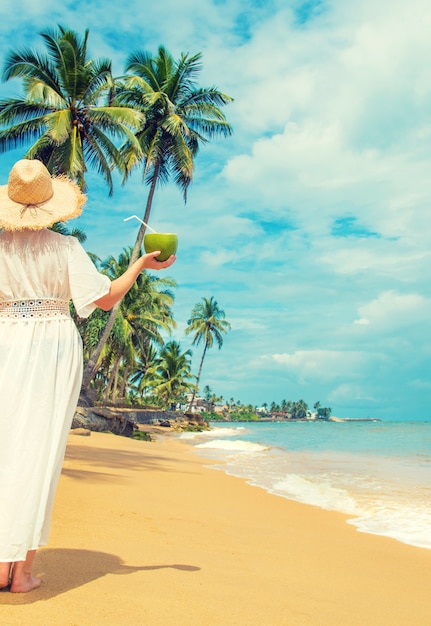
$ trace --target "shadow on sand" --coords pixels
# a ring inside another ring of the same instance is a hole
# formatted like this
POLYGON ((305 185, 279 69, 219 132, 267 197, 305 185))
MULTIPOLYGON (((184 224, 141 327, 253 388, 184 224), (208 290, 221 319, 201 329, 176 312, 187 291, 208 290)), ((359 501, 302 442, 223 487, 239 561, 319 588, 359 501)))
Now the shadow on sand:
POLYGON ((188 572, 200 571, 200 567, 184 564, 159 564, 136 566, 125 565, 119 557, 108 553, 87 550, 69 549, 47 549, 40 550, 37 555, 34 567, 35 575, 42 578, 42 585, 37 589, 26 594, 12 594, 6 589, 0 591, 0 604, 21 605, 31 604, 40 601, 49 599, 81 586, 85 585, 108 574, 125 575, 143 571, 149 571, 167 568, 188 572))

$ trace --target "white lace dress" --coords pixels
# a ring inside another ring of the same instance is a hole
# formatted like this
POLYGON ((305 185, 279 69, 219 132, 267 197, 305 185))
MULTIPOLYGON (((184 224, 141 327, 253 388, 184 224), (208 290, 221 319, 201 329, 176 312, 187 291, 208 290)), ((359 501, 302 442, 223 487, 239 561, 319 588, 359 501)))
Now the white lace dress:
POLYGON ((79 316, 86 317, 95 309, 94 301, 108 293, 110 286, 109 278, 99 273, 76 238, 63 236, 49 230, 0 233, 0 562, 24 560, 27 552, 47 543, 53 500, 63 461, 67 438, 80 390, 82 374, 82 340, 69 313, 69 300, 73 301, 79 316))

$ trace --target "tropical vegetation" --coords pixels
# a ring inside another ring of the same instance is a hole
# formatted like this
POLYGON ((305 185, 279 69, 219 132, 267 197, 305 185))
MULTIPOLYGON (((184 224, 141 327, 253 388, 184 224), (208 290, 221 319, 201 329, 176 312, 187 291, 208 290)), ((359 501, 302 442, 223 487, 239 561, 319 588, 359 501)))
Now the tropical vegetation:
POLYGON ((145 123, 136 133, 132 140, 126 140, 121 149, 128 175, 137 167, 142 166, 142 180, 149 188, 142 225, 138 232, 131 261, 138 257, 145 231, 145 224, 149 222, 155 190, 158 184, 165 184, 172 178, 183 193, 184 202, 187 198, 187 190, 193 179, 195 160, 201 145, 218 136, 230 136, 233 130, 220 108, 232 101, 231 97, 214 87, 204 88, 197 86, 196 79, 202 68, 201 53, 193 55, 182 53, 176 62, 164 46, 160 46, 156 58, 147 52, 139 50, 129 54, 126 66, 127 75, 118 79, 114 104, 140 112, 145 118, 145 123), (140 147, 136 151, 136 140, 140 147))
POLYGON ((180 405, 186 402, 187 394, 194 390, 195 386, 192 380, 194 377, 191 372, 191 358, 192 354, 191 350, 181 351, 181 347, 179 343, 175 341, 170 341, 162 347, 157 357, 146 371, 146 375, 141 380, 141 384, 145 384, 149 390, 167 406, 174 410, 180 405))
MULTIPOLYGON (((140 254, 147 223, 150 219, 154 195, 158 184, 165 184, 172 178, 181 191, 186 202, 188 188, 193 179, 195 161, 200 145, 217 136, 228 136, 233 132, 220 107, 233 100, 215 88, 202 88, 197 86, 196 79, 201 69, 201 54, 190 55, 183 53, 177 62, 164 47, 160 46, 156 57, 152 57, 148 52, 138 51, 131 53, 127 61, 126 75, 116 80, 113 104, 126 109, 130 108, 140 113, 146 121, 132 138, 127 139, 120 148, 125 166, 126 178, 136 168, 142 166, 142 180, 149 188, 142 224, 139 229, 129 263, 134 262, 140 254)), ((87 390, 96 370, 97 362, 106 342, 119 310, 119 303, 111 311, 103 334, 84 370, 83 389, 87 390)))
MULTIPOLYGON (((87 190, 86 173, 92 168, 105 181, 110 195, 114 192, 113 175, 117 171, 125 184, 133 170, 141 168, 143 184, 149 187, 142 221, 149 223, 156 188, 172 180, 179 188, 186 203, 188 189, 193 179, 196 158, 200 148, 214 138, 231 136, 232 128, 221 109, 233 100, 215 87, 200 87, 197 80, 203 64, 201 54, 183 53, 175 60, 164 46, 160 46, 155 56, 140 50, 130 53, 123 76, 113 77, 112 63, 108 58, 94 59, 88 53, 88 28, 82 36, 72 30, 59 26, 40 33, 44 46, 42 51, 28 49, 12 50, 4 59, 3 80, 21 79, 22 96, 0 100, 0 153, 23 147, 23 157, 40 159, 53 175, 66 175, 77 182, 83 190, 87 190)), ((198 395, 203 365, 208 350, 216 344, 220 350, 230 325, 214 297, 203 298, 193 308, 184 334, 193 336, 192 345, 203 347, 197 374, 192 373, 191 350, 182 350, 180 343, 171 339, 171 333, 175 327, 173 312, 175 281, 166 277, 159 278, 143 272, 130 292, 109 312, 97 310, 85 321, 78 318, 70 305, 83 341, 85 364, 83 387, 84 397, 91 389, 94 400, 100 402, 191 409, 198 395)), ((232 399, 223 404, 223 398, 212 393, 207 384, 203 391, 207 404, 207 418, 215 419, 253 420, 268 416, 303 420, 310 413, 305 401, 272 403, 268 412, 232 399), (220 414, 214 411, 216 406, 223 408, 220 414)), ((146 226, 142 225, 133 246, 124 249, 118 258, 110 257, 103 261, 90 254, 98 270, 115 279, 140 255, 146 226)), ((61 223, 52 227, 62 234, 76 236, 82 243, 87 238, 81 229, 70 230, 61 223)), ((316 415, 326 420, 332 411, 315 403, 316 415)))
POLYGON ((59 26, 57 30, 49 29, 41 33, 46 49, 42 52, 26 49, 10 52, 5 59, 3 71, 3 81, 15 78, 22 79, 23 97, 3 99, 0 103, 0 153, 19 147, 26 147, 23 157, 40 159, 52 174, 66 174, 85 189, 85 173, 89 166, 95 169, 107 183, 109 192, 113 192, 112 171, 117 170, 126 176, 126 165, 119 145, 126 141, 140 154, 140 147, 134 133, 142 127, 145 117, 142 111, 112 101, 115 88, 115 80, 112 75, 112 63, 108 58, 93 59, 88 56, 87 46, 89 30, 81 37, 75 32, 59 26))
POLYGON ((198 345, 202 343, 204 347, 200 362, 199 368, 196 381, 196 387, 190 400, 189 410, 191 409, 195 399, 196 391, 199 385, 203 363, 208 349, 212 347, 215 342, 220 350, 223 344, 223 334, 227 332, 230 328, 230 324, 225 318, 225 312, 219 308, 218 304, 213 297, 208 298, 202 298, 202 301, 196 304, 193 309, 185 331, 185 335, 194 334, 192 345, 198 345))
POLYGON ((315 412, 310 410, 307 403, 302 399, 297 401, 283 400, 279 404, 274 401, 269 404, 265 402, 259 407, 253 406, 249 404, 244 405, 238 400, 230 399, 223 402, 223 397, 217 396, 211 392, 210 388, 206 386, 207 410, 203 412, 204 418, 209 421, 263 421, 308 420, 312 419, 319 420, 328 420, 331 416, 332 409, 329 407, 321 407, 319 400, 314 405, 315 412))
MULTIPOLYGON (((113 171, 119 171, 125 183, 133 169, 141 167, 143 183, 149 186, 143 221, 148 224, 157 184, 166 184, 171 178, 178 185, 186 202, 188 188, 193 179, 195 160, 201 145, 218 136, 229 136, 233 130, 220 108, 233 100, 215 87, 204 88, 198 85, 197 79, 202 67, 201 54, 182 53, 176 61, 164 46, 160 46, 156 55, 139 49, 128 56, 124 75, 115 78, 112 73, 112 61, 106 58, 94 59, 88 55, 88 29, 81 35, 60 25, 55 29, 48 29, 40 33, 44 46, 42 51, 28 49, 12 50, 4 61, 3 80, 22 79, 23 96, 0 100, 0 153, 19 147, 26 148, 22 157, 40 159, 52 174, 66 174, 86 190, 85 174, 90 166, 107 182, 109 193, 113 194, 113 171)), ((87 356, 84 372, 82 397, 88 400, 90 388, 101 370, 101 360, 114 359, 119 369, 118 355, 108 349, 108 339, 113 331, 117 339, 128 336, 129 346, 138 340, 124 316, 125 304, 119 302, 107 316, 102 314, 90 324, 104 330, 91 335, 99 339, 87 356)), ((128 260, 131 265, 140 254, 146 226, 142 225, 128 260)), ((118 392, 114 377, 108 385, 114 395, 118 392)))

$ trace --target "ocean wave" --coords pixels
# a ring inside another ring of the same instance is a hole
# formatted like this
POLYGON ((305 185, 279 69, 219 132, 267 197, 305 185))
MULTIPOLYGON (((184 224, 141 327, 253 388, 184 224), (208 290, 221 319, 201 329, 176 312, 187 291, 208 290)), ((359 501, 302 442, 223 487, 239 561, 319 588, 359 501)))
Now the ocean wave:
POLYGON ((294 474, 290 474, 279 481, 274 483, 271 492, 306 504, 314 505, 327 510, 332 510, 342 512, 346 514, 358 514, 358 508, 357 503, 347 490, 313 480, 309 478, 294 474))
POLYGON ((215 469, 243 478, 249 483, 281 497, 329 510, 338 511, 349 516, 348 522, 360 532, 384 536, 420 548, 431 549, 431 488, 429 482, 429 468, 431 461, 429 449, 430 433, 423 433, 423 424, 412 427, 409 450, 401 449, 400 429, 405 430, 402 424, 387 425, 388 432, 378 433, 367 425, 361 424, 361 438, 352 436, 352 430, 330 430, 331 439, 327 441, 322 435, 322 430, 327 428, 328 424, 316 424, 315 437, 304 437, 303 425, 247 425, 245 431, 239 432, 237 428, 217 428, 199 436, 193 443, 200 455, 223 461, 220 465, 210 465, 215 469))
POLYGON ((267 446, 243 440, 231 440, 216 439, 197 444, 195 448, 206 449, 217 449, 215 450, 246 452, 252 453, 264 451, 269 449, 267 446))
POLYGON ((198 432, 183 432, 179 438, 192 440, 211 437, 230 437, 239 435, 244 433, 247 430, 243 427, 238 427, 234 428, 229 427, 225 428, 212 428, 211 430, 198 432))
POLYGON ((406 544, 421 548, 431 549, 431 510, 428 506, 429 511, 408 505, 404 506, 396 505, 389 506, 387 505, 378 510, 370 511, 365 514, 347 521, 356 527, 361 532, 389 537, 406 544))

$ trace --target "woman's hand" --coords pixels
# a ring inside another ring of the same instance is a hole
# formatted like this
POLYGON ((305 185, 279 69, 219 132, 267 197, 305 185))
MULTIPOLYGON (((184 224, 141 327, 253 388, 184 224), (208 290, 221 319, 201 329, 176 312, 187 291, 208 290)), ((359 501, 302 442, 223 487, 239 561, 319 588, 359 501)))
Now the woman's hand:
POLYGON ((164 269, 170 267, 174 263, 176 259, 176 255, 171 255, 167 260, 163 261, 159 261, 155 258, 160 255, 162 251, 155 251, 150 253, 144 254, 141 258, 143 265, 143 269, 150 269, 157 270, 164 269))
POLYGON ((119 277, 115 279, 111 282, 109 293, 94 302, 96 305, 104 310, 110 310, 130 289, 141 272, 146 269, 158 270, 170 267, 176 261, 176 256, 172 255, 165 261, 157 261, 156 257, 160 254, 159 250, 143 255, 119 277))

